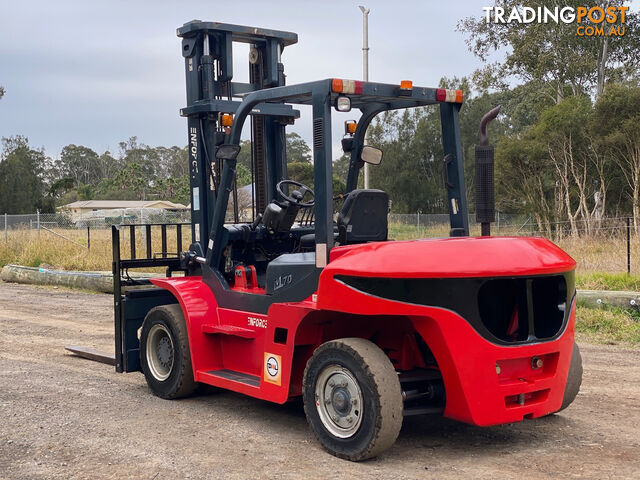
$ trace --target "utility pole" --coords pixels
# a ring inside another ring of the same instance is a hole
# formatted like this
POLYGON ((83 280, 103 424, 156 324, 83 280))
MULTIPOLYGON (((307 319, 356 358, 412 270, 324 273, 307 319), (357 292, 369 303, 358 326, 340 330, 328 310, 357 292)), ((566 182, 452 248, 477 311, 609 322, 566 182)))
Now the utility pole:
MULTIPOLYGON (((368 15, 371 9, 368 9, 363 6, 359 6, 359 7, 363 14, 363 81, 366 82, 368 81, 368 55, 369 51, 368 40, 368 15)), ((369 164, 365 162, 364 167, 364 188, 367 189, 369 188, 369 164)), ((365 134, 365 144, 367 144, 368 134, 365 134)))

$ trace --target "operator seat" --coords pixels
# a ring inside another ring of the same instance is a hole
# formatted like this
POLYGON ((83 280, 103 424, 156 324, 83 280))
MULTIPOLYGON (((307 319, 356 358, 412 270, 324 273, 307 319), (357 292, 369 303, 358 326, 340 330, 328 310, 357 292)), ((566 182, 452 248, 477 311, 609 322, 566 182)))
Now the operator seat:
POLYGON ((388 216, 389 203, 388 194, 382 190, 372 189, 356 189, 349 193, 337 218, 338 232, 337 241, 343 245, 387 240, 388 230, 388 216))
MULTIPOLYGON (((343 245, 387 240, 388 230, 387 214, 389 201, 387 193, 381 190, 371 189, 358 189, 350 192, 346 198, 337 219, 337 231, 334 235, 335 241, 343 245)), ((300 238, 302 248, 312 248, 315 241, 315 234, 305 234, 300 238)))

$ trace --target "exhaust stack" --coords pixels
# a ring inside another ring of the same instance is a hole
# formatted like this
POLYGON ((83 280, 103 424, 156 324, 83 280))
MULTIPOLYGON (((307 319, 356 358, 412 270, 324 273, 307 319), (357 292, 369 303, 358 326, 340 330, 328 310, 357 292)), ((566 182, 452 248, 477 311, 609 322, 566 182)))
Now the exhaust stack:
POLYGON ((490 224, 495 221, 494 177, 494 147, 489 145, 488 124, 491 120, 495 119, 500 110, 501 106, 498 106, 485 114, 480 121, 479 142, 475 147, 475 151, 476 221, 481 224, 481 236, 490 236, 490 224))

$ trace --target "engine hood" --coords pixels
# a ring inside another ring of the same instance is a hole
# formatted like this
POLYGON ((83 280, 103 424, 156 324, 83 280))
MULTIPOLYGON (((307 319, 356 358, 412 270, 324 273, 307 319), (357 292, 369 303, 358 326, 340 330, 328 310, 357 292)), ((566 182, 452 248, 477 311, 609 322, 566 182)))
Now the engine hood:
POLYGON ((326 278, 336 275, 349 275, 375 277, 418 278, 484 277, 551 274, 568 271, 575 268, 576 262, 566 253, 550 241, 543 238, 527 237, 460 237, 452 238, 381 242, 337 247, 331 250, 330 261, 320 276, 326 278))

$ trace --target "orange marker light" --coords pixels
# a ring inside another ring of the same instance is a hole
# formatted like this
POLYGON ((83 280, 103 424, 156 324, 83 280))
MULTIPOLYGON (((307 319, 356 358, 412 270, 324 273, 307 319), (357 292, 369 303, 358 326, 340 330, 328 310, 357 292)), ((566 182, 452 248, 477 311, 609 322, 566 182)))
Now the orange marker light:
POLYGON ((402 80, 400 84, 400 88, 404 90, 408 90, 412 89, 412 81, 406 80, 402 80))
POLYGON ((456 103, 462 103, 463 99, 463 91, 461 90, 456 90, 456 103))
POLYGON ((354 120, 349 120, 345 121, 345 134, 353 134, 356 132, 357 126, 357 122, 354 120))
POLYGON ((332 82, 332 91, 338 93, 342 93, 343 89, 343 81, 340 79, 333 79, 332 82))
POLYGON ((221 120, 221 122, 222 126, 227 127, 231 127, 233 123, 233 116, 229 114, 223 114, 221 120))

